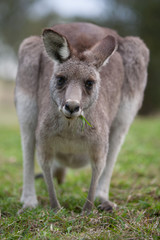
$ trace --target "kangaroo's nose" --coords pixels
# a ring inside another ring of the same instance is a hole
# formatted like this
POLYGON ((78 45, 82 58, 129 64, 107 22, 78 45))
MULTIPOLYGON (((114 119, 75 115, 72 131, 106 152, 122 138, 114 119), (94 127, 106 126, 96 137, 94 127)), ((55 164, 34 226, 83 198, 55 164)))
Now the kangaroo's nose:
POLYGON ((72 114, 79 111, 80 107, 78 102, 76 101, 69 101, 67 102, 66 102, 65 106, 65 110, 69 112, 71 114, 72 114))

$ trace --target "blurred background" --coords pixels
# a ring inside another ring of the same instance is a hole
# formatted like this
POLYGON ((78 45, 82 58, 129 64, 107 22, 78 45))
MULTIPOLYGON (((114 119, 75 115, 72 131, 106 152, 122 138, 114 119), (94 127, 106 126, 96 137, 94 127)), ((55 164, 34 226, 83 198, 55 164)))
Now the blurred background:
POLYGON ((51 26, 58 23, 63 23, 75 21, 88 21, 103 26, 116 29, 121 36, 132 35, 141 37, 150 49, 150 57, 148 81, 144 103, 140 113, 144 115, 155 114, 159 113, 160 107, 160 35, 160 0, 154 0, 150 1, 142 0, 85 0, 78 1, 72 0, 7 0, 0 0, 0 107, 3 108, 3 113, 12 109, 13 105, 13 92, 17 66, 17 54, 19 45, 23 39, 31 35, 40 35, 43 28, 51 26))

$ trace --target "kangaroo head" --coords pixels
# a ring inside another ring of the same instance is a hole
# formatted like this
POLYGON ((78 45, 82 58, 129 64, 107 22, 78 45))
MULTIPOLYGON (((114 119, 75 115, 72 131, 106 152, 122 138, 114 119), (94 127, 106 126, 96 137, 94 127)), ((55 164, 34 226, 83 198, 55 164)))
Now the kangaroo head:
POLYGON ((88 50, 84 51, 83 53, 79 53, 71 46, 66 37, 58 33, 51 29, 45 29, 43 32, 43 40, 45 48, 47 53, 54 63, 54 70, 52 78, 50 82, 50 88, 51 96, 53 100, 57 105, 60 111, 62 111, 65 117, 73 119, 80 116, 84 112, 91 107, 93 103, 97 100, 99 94, 100 84, 101 79, 99 74, 101 67, 105 65, 109 59, 116 49, 117 45, 114 37, 109 35, 100 41, 96 43, 93 47, 88 50))

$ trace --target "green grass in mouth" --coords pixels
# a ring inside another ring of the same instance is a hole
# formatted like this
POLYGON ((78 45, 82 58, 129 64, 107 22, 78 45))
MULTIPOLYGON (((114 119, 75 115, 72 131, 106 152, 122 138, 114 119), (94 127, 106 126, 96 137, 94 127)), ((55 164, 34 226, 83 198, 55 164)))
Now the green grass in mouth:
POLYGON ((93 127, 85 118, 82 114, 80 117, 81 121, 82 119, 82 125, 83 123, 82 127, 82 131, 83 131, 86 123, 91 127, 93 127))

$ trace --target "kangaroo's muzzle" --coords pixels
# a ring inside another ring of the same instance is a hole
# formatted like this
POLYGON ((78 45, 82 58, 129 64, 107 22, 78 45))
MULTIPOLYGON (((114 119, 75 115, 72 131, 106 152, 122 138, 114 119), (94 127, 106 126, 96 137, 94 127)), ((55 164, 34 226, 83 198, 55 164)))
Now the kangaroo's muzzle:
POLYGON ((62 109, 62 111, 66 118, 70 118, 72 119, 80 116, 81 115, 81 111, 83 110, 81 110, 79 101, 74 100, 70 100, 70 99, 66 101, 62 109))

